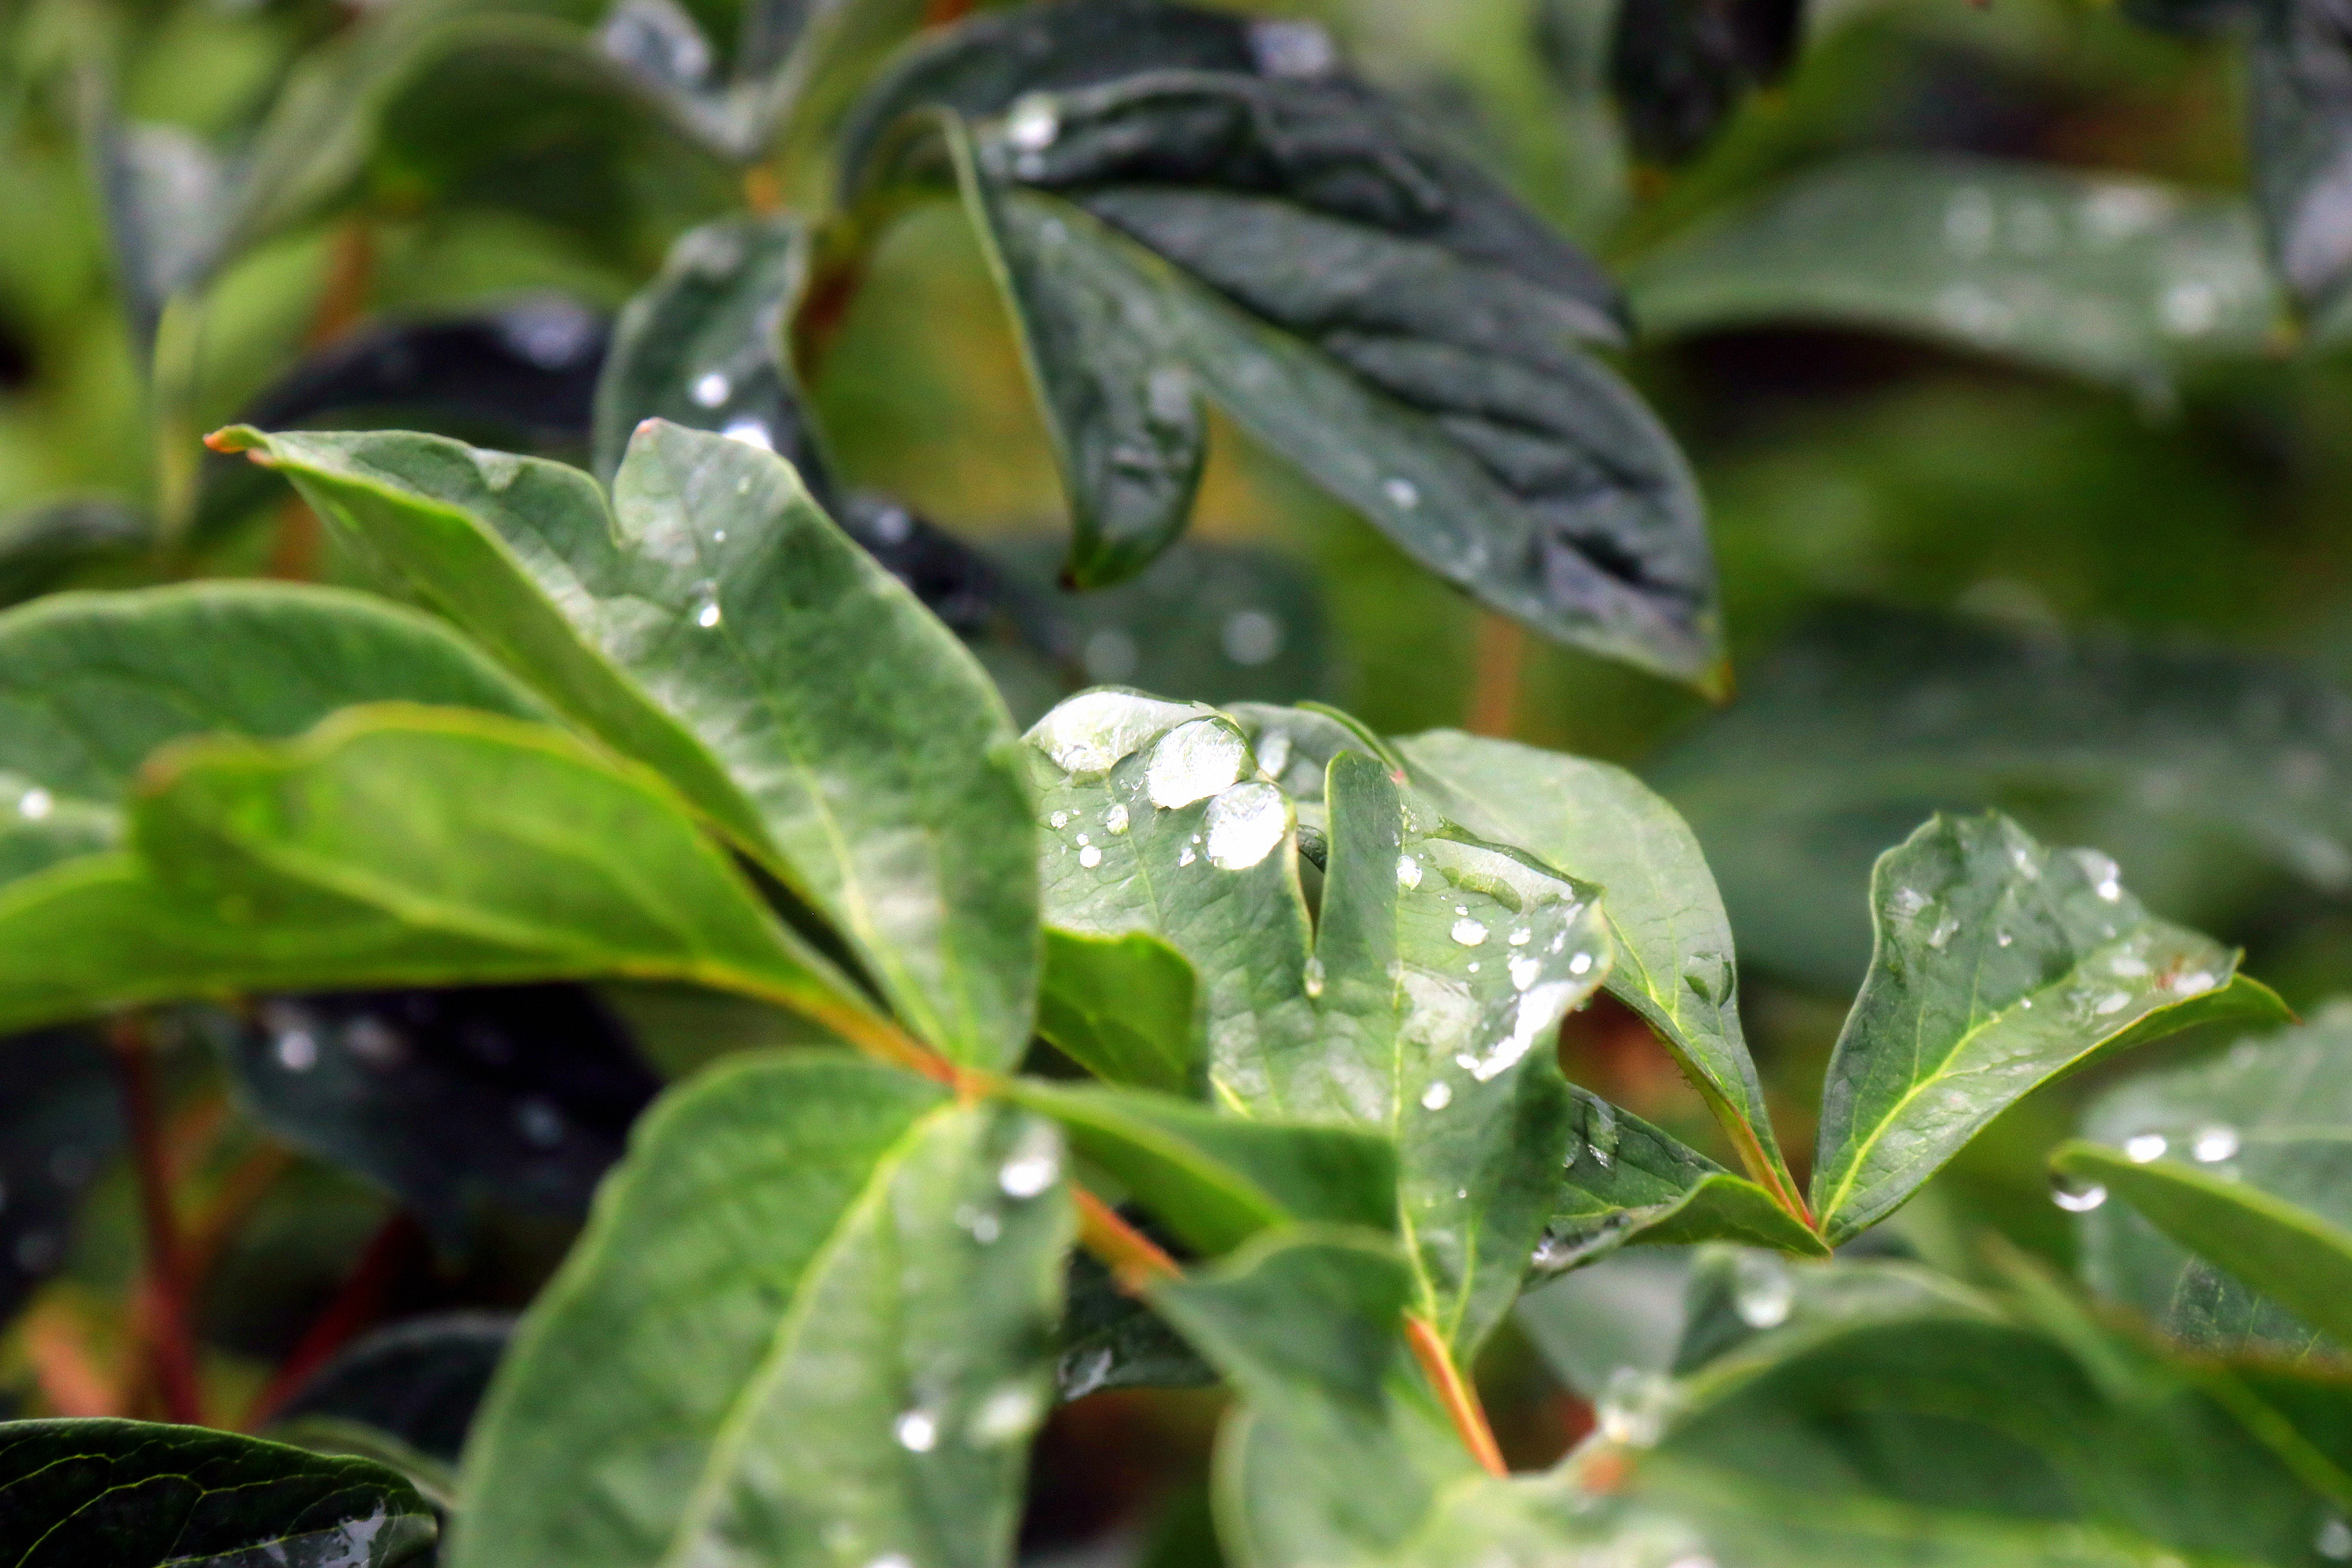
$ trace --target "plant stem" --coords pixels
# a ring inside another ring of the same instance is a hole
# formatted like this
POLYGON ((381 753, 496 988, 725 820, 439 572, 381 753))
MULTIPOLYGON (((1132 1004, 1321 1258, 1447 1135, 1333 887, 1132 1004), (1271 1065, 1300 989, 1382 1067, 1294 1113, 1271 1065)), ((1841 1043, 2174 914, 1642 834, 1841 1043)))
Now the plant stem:
POLYGON ((1506 738, 1513 733, 1520 696, 1526 641, 1525 632, 1517 622, 1496 610, 1480 611, 1475 647, 1473 692, 1465 728, 1481 736, 1506 738))
POLYGON ((188 1327, 184 1276, 152 1079, 151 1043, 142 1016, 126 1014, 116 1020, 110 1033, 120 1073, 124 1112, 131 1140, 147 1254, 145 1277, 140 1289, 140 1319, 166 1414, 175 1423, 202 1426, 204 1415, 193 1337, 188 1327))
POLYGON ((397 1214, 375 1232, 331 1301, 313 1321, 243 1415, 241 1430, 257 1430, 337 1351, 381 1318, 391 1286, 425 1247, 423 1230, 406 1214, 397 1214))
POLYGON ((1475 1390, 1454 1362, 1449 1349, 1433 1324, 1410 1311, 1403 1318, 1407 1338, 1415 1357, 1433 1385, 1465 1447, 1486 1471, 1499 1477, 1508 1473, 1475 1390))
POLYGON ((1078 1213, 1081 1244, 1110 1270, 1122 1290, 1137 1296, 1156 1280, 1179 1277, 1181 1269, 1163 1249, 1129 1224, 1087 1188, 1073 1185, 1078 1213))

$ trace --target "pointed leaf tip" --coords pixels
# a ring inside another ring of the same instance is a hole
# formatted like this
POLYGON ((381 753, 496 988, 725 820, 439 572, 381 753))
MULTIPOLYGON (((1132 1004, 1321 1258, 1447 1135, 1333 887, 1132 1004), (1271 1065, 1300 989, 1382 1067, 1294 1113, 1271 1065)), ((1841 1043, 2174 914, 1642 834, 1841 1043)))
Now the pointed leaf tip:
POLYGON ((255 461, 265 466, 274 466, 272 459, 263 448, 267 439, 266 435, 249 426, 235 425, 220 428, 203 437, 204 445, 212 451, 224 454, 249 453, 255 461))

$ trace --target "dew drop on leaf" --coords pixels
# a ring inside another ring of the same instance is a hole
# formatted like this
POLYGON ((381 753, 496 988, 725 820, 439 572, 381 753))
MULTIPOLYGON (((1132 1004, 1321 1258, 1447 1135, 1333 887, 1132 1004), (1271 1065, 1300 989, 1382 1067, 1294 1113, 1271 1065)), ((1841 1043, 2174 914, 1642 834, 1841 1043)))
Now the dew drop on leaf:
POLYGON ((934 1415, 919 1408, 902 1412, 896 1419, 893 1429, 896 1439, 901 1447, 913 1453, 927 1453, 933 1449, 938 1440, 938 1422, 934 1415))
POLYGON ((1050 94, 1042 92, 1024 93, 1012 104, 1006 119, 1004 133, 1007 142, 1018 152, 1039 153, 1052 146, 1061 132, 1057 103, 1050 94))
POLYGON ((1146 790, 1155 807, 1175 809, 1209 797, 1232 787, 1241 779, 1247 749, 1238 733, 1219 721, 1202 718, 1180 725, 1164 735, 1153 748, 1146 768, 1146 790))
POLYGON ((46 789, 36 787, 26 791, 21 795, 17 804, 17 814, 26 821, 41 821, 50 815, 54 805, 53 796, 46 789))
POLYGON ((307 1072, 317 1065, 320 1054, 316 1037, 308 1028, 283 1029, 276 1037, 274 1050, 281 1068, 293 1072, 307 1072))
POLYGON ((2053 1201, 2061 1208, 2072 1213, 2086 1213, 2096 1209, 2104 1204, 2107 1195, 2105 1188, 2099 1184, 2080 1184, 2062 1175, 2053 1177, 2053 1201))
POLYGON ((2210 1164, 2221 1163, 2234 1157, 2239 1152, 2242 1142, 2235 1128, 2217 1123, 2200 1128, 2193 1135, 2190 1145, 2191 1157, 2199 1163, 2210 1164))
POLYGON ((699 376, 692 384, 690 395, 698 405, 707 409, 717 408, 727 401, 732 391, 731 382, 725 374, 714 371, 699 376))
POLYGON ((1453 1093, 1450 1086, 1442 1081, 1433 1081, 1424 1090, 1420 1099, 1420 1102, 1424 1109, 1433 1111, 1443 1110, 1450 1103, 1453 1093))
POLYGON ((1105 817, 1105 827, 1107 832, 1114 836, 1126 833, 1129 826, 1129 815, 1125 804, 1115 804, 1108 811, 1105 817))
POLYGON ((1465 915, 1454 922, 1450 933, 1454 942, 1465 946, 1475 946, 1483 943, 1488 933, 1487 928, 1481 922, 1465 915))
POLYGON ((1788 1321, 1795 1304, 1796 1282, 1789 1268, 1777 1258, 1766 1253, 1742 1252, 1734 1264, 1733 1305, 1738 1315, 1748 1327, 1760 1331, 1777 1328, 1788 1321))
POLYGON ((1310 956, 1305 962, 1302 976, 1302 985, 1306 994, 1310 998, 1320 998, 1325 987, 1325 967, 1319 957, 1310 956))
POLYGON ((1246 869, 1263 861, 1288 831, 1288 814, 1282 792, 1268 784, 1250 783, 1225 789, 1212 800, 1205 814, 1207 857, 1213 867, 1228 871, 1246 869))
POLYGON ((1103 857, 1102 850, 1097 847, 1087 845, 1080 847, 1078 858, 1081 867, 1091 869, 1100 866, 1103 857))
POLYGON ((1537 959, 1523 954, 1512 956, 1508 961, 1507 968, 1514 988, 1524 992, 1531 985, 1540 972, 1541 964, 1537 959))
POLYGON ((1036 1426, 1044 1406, 1036 1390, 1024 1383, 1003 1386, 989 1394, 972 1418, 969 1429, 970 1440, 977 1447, 997 1447, 1026 1436, 1036 1426))
POLYGON ((1410 854, 1399 856, 1396 870, 1397 883, 1401 889, 1411 889, 1418 887, 1422 879, 1422 870, 1417 860, 1410 854))
POLYGON ((1596 1424, 1606 1440, 1626 1446, 1645 1447, 1654 1445, 1663 1437, 1675 1401, 1672 1384, 1660 1373, 1623 1365, 1613 1372, 1595 1408, 1596 1424))
POLYGON ((1507 940, 1509 945, 1516 947, 1527 945, 1532 939, 1531 928, 1522 927, 1510 931, 1507 940))
POLYGON ((771 452, 774 450, 772 432, 764 421, 755 417, 747 416, 729 421, 719 433, 728 439, 771 452))
POLYGON ((1400 477, 1389 479, 1383 482, 1382 490, 1391 502, 1399 508, 1410 510, 1418 506, 1421 492, 1412 481, 1400 477))
POLYGON ((2151 1131, 2133 1135, 2125 1142, 2124 1150, 2127 1158, 2137 1163, 2148 1163, 2161 1157, 2168 1152, 2168 1144, 2165 1135, 2151 1131))

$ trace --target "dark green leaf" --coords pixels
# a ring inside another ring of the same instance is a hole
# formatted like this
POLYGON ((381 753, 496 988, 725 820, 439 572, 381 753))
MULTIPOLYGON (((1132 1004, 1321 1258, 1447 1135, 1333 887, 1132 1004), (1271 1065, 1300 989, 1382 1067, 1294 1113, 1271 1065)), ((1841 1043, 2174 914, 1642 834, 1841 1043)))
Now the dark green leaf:
POLYGON ((1610 77, 1639 154, 1664 163, 1679 163, 1700 152, 1749 91, 1772 83, 1785 72, 1798 51, 1804 22, 1802 0, 1620 0, 1611 43, 1610 77))
MULTIPOLYGON (((2131 1078, 2103 1094, 2085 1112, 2081 1136, 2108 1148, 2197 1169, 2247 1187, 2249 1201, 2263 1197, 2305 1212, 2317 1224, 2352 1230, 2352 1188, 2346 1184, 2347 1129, 2352 1129, 2352 1013, 2336 1004, 2303 1027, 2242 1043, 2210 1060, 2131 1078)), ((2219 1252, 2202 1257, 2142 1218, 2134 1191, 2140 1184, 2129 1175, 2106 1188, 2116 1198, 2083 1214, 2078 1221, 2084 1280, 2104 1295, 2135 1307, 2170 1334, 2200 1352, 2242 1351, 2297 1359, 2340 1352, 2342 1348, 2315 1338, 2312 1327, 2237 1275, 2219 1252)), ((2181 1193, 2175 1201, 2213 1206, 2195 1194, 2181 1193)), ((2250 1242, 2258 1218, 2242 1220, 2250 1242)))
POLYGON ((0 605, 12 605, 65 584, 80 569, 125 559, 151 542, 154 523, 144 511, 111 496, 91 495, 44 500, 0 519, 0 605))
POLYGON ((598 1181, 621 1154, 628 1126, 661 1087, 609 1013, 582 986, 548 985, 335 994, 272 998, 260 1003, 254 1024, 236 1031, 230 1051, 232 1071, 246 1105, 278 1138, 383 1186, 429 1229, 447 1254, 462 1255, 486 1205, 572 1219, 583 1218, 598 1181))
POLYGON ((0 1027, 85 1015, 110 1005, 226 993, 618 976, 687 980, 757 995, 855 1033, 875 1023, 832 968, 779 923, 731 861, 702 835, 674 794, 647 773, 605 761, 556 731, 484 714, 398 706, 349 710, 296 743, 189 742, 151 769, 132 815, 132 853, 86 857, 0 889, 0 1027))
POLYGON ((1193 1096, 1204 1088, 1205 1058, 1196 1010, 1195 973, 1181 952, 1148 931, 1102 938, 1050 928, 1045 934, 1045 963, 1039 995, 1038 1032, 1065 1054, 1106 1081, 1193 1096))
POLYGON ((2299 306, 2313 316, 2329 315, 2352 276, 2352 38, 2342 13, 2327 0, 2281 0, 2255 8, 2258 20, 2251 52, 2249 94, 2254 185, 2273 259, 2299 306))
POLYGON ((1759 1179, 1796 1188, 1782 1161, 1739 1020, 1731 931, 1707 864, 1687 826, 1671 806, 1621 768, 1508 742, 1444 730, 1398 742, 1412 780, 1451 819, 1494 841, 1516 846, 1603 889, 1603 910, 1617 955, 1608 988, 1651 1022, 1759 1179))
POLYGON ((2273 342, 2279 308, 2250 216, 2241 204, 2141 180, 1948 155, 1867 153, 1811 170, 1664 245, 1631 269, 1625 282, 1644 332, 1654 338, 1798 321, 1883 330, 2162 395, 2178 366, 2203 357, 2261 355, 2273 342))
POLYGON ((1029 1038, 1038 955, 1034 852, 1009 717, 971 655, 817 510, 788 468, 757 447, 655 421, 639 430, 616 481, 614 510, 577 470, 416 436, 234 436, 288 470, 314 502, 379 551, 561 709, 621 752, 656 766, 717 824, 834 921, 901 1013, 931 1043, 962 1061, 1001 1066, 1029 1038))
POLYGON ((609 485, 642 421, 657 416, 688 427, 718 431, 768 447, 793 465, 811 489, 822 495, 828 486, 795 376, 785 355, 784 329, 806 282, 809 247, 806 226, 793 218, 739 217, 717 221, 690 231, 673 245, 662 272, 623 310, 596 393, 593 469, 609 485))
POLYGON ((0 1039, 0 1322, 11 1321, 37 1289, 67 1258, 81 1199, 122 1144, 121 1082, 110 1052, 94 1030, 58 1028, 0 1039))
POLYGON ((0 797, 11 802, 0 837, 0 865, 14 876, 109 845, 119 837, 118 808, 139 766, 163 743, 188 735, 220 734, 270 739, 297 736, 341 707, 403 700, 530 718, 545 711, 530 694, 440 623, 378 599, 339 590, 287 584, 214 583, 121 593, 55 595, 0 616, 0 797))
POLYGON ((1064 1087, 1022 1079, 1007 1088, 1008 1098, 1058 1121, 1072 1150, 1108 1173, 1185 1245, 1204 1255, 1228 1252, 1262 1230, 1288 1222, 1323 1222, 1385 1231, 1396 1224, 1396 1156, 1387 1140, 1349 1129, 1294 1125, 1223 1115, 1184 1100, 1131 1090, 1064 1087))
POLYGON ((1026 1439, 1051 1398, 1052 1329, 1072 1224, 1051 1126, 1003 1108, 957 1106, 936 1086, 856 1059, 805 1054, 724 1063, 658 1105, 599 1206, 590 1231, 530 1313, 496 1381, 469 1449, 452 1568, 628 1568, 678 1553, 778 1563, 870 1562, 891 1555, 965 1568, 1008 1559, 1026 1439))
POLYGON ((2237 973, 2238 956, 2200 934, 2153 919, 2121 888, 2115 862, 2093 850, 2050 851, 1997 812, 1975 818, 1937 817, 1880 859, 1871 882, 1878 950, 1829 1067, 1811 1198, 1824 1237, 1835 1244, 1888 1215, 1990 1121, 2031 1090, 2091 1058, 2213 1018, 2285 1015, 2275 995, 2237 973))
POLYGON ((1386 1384, 1404 1349, 1397 1325, 1414 1291, 1412 1275, 1386 1239, 1325 1228, 1277 1230, 1224 1263, 1153 1286, 1150 1300, 1234 1384, 1254 1407, 1280 1409, 1311 1421, 1328 1413, 1378 1419, 1387 1400, 1386 1384))
POLYGON ((1787 1355, 1801 1340, 1840 1335, 1864 1321, 1946 1316, 1967 1321, 1989 1321, 2000 1316, 1994 1305, 1945 1275, 1908 1263, 1845 1258, 1793 1266, 1774 1254, 1734 1247, 1710 1246, 1698 1248, 1688 1277, 1682 1332, 1673 1358, 1672 1372, 1682 1377, 1733 1357, 1752 1361, 1787 1355))
POLYGON ((2231 840, 2328 889, 2352 883, 2352 699, 2293 668, 2200 650, 2175 650, 1874 613, 1844 615, 1803 633, 1748 681, 1741 700, 1664 753, 1648 774, 1697 830, 1750 960, 1834 992, 1857 984, 1871 952, 1865 906, 1853 895, 1879 851, 1931 812, 2002 805, 2044 832, 2095 826, 2112 849, 2147 839, 2148 854, 2127 856, 2136 884, 2165 908, 2189 901, 2177 883, 2159 897, 2150 881, 2189 832, 2231 840), (2078 802, 2109 809, 2091 824, 2056 813, 2078 802))
POLYGON ((1099 1391, 1133 1386, 1195 1386, 1215 1382, 1216 1373, 1161 1317, 1121 1288, 1108 1269, 1082 1250, 1072 1255, 1055 1379, 1062 1397, 1071 1401, 1099 1391))
POLYGON ((434 1515, 406 1482, 389 1469, 362 1460, 333 1458, 220 1431, 111 1419, 0 1422, 0 1539, 15 1568, 233 1568, 266 1563, 288 1568, 390 1568, 429 1562, 436 1530, 434 1515))
POLYGON ((356 1339, 309 1377, 277 1414, 281 1423, 326 1418, 355 1423, 389 1435, 431 1458, 455 1465, 489 1380, 513 1333, 515 1320, 502 1312, 452 1311, 409 1319, 356 1339))

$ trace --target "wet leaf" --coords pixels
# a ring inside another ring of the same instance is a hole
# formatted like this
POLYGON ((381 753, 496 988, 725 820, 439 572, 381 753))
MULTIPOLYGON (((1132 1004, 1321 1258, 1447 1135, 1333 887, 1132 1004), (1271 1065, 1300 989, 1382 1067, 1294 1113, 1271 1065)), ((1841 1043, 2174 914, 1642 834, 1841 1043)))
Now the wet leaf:
POLYGON ((1670 1366, 1675 1376, 1685 1376, 1735 1358, 1748 1363, 1787 1356, 1805 1340, 1835 1337, 1864 1322, 1943 1317, 1980 1323, 2000 1317, 1996 1305, 1949 1277, 1913 1263, 1846 1258, 1793 1266, 1773 1254, 1735 1247, 1709 1246, 1696 1249, 1687 1279, 1683 1327, 1670 1366))
POLYGON ((2095 1174, 2109 1199, 2078 1216, 2084 1279, 2105 1297, 2131 1305, 2193 1350, 2301 1359, 2341 1355, 2341 1346, 2314 1334, 2310 1308, 2341 1315, 2333 1299, 2294 1304, 2255 1276, 2261 1255, 2244 1252, 2267 1233, 2310 1228, 2314 1237, 2297 1247, 2296 1268, 2322 1268, 2332 1234, 2352 1231, 2352 1207, 2345 1177, 2346 1128, 2352 1125, 2352 1014, 2336 1003, 2302 1027, 2241 1042, 2219 1058, 2128 1079, 2093 1101, 2082 1121, 2084 1158, 2111 1165, 2118 1150, 2126 1165, 2112 1181, 2095 1174), (2186 1179, 2199 1173, 2232 1189, 2221 1194, 2186 1179))
POLYGON ((247 1108, 278 1138, 387 1188, 454 1255, 462 1253, 486 1204, 574 1219, 584 1217, 597 1183, 622 1153, 628 1127, 661 1087, 613 1017, 581 986, 547 985, 316 994, 268 998, 232 1045, 231 1067, 247 1108))
POLYGON ((934 1085, 856 1059, 798 1054, 727 1062, 664 1100, 648 1119, 582 1243, 529 1315, 495 1383, 468 1452, 452 1568, 636 1565, 680 1550, 779 1562, 908 1560, 967 1566, 1009 1560, 1026 1443, 1052 1395, 1052 1331, 1072 1223, 1051 1128, 1003 1107, 959 1107, 934 1085))
POLYGON ((1171 945, 1148 931, 1131 931, 1118 937, 1096 937, 1049 928, 1039 1000, 1038 1032, 1066 1055, 1108 1082, 1190 1096, 1204 1089, 1206 1063, 1196 1010, 1196 976, 1192 965, 1171 945))
POLYGON ((2162 395, 2177 368, 2200 358, 2262 355, 2272 344, 2280 302, 2263 265, 2252 219, 2240 204, 2147 181, 1952 155, 1866 153, 1812 169, 1667 242, 1634 266, 1625 281, 1645 335, 1666 337, 1790 321, 1891 331, 2162 395))
POLYGON ((12 1027, 141 1002, 236 993, 622 976, 683 980, 733 989, 795 1009, 856 1037, 875 1022, 832 967, 780 924, 732 862, 699 831, 674 794, 644 770, 615 765, 556 731, 484 714, 397 706, 347 710, 296 742, 188 742, 148 771, 132 813, 131 852, 86 857, 0 889, 0 1021, 12 1027))
POLYGON ((1969 818, 1937 817, 1880 859, 1870 888, 1879 947, 1829 1067, 1811 1198, 1824 1237, 1836 1244, 1888 1215, 1985 1124, 2027 1092, 2092 1058, 2214 1018, 2284 1016, 2277 997, 2237 972, 2238 955, 2199 934, 2153 919, 2121 888, 2115 862, 2093 850, 2048 850, 1997 812, 1969 818))
POLYGON ((1066 1302, 1055 1378, 1062 1399, 1075 1400, 1097 1392, 1126 1387, 1186 1387, 1215 1383, 1217 1374, 1160 1316, 1120 1287, 1108 1269, 1082 1249, 1070 1258, 1066 1302))
POLYGON ((1780 1184, 1793 1200, 1795 1185, 1780 1155, 1739 1020, 1737 968, 1729 923, 1699 844, 1674 808, 1622 769, 1510 742, 1443 730, 1397 742, 1413 784, 1450 818, 1493 841, 1514 845, 1603 889, 1602 906, 1616 954, 1608 986, 1656 1029, 1761 1184, 1780 1184))
POLYGON ((316 506, 383 556, 559 709, 619 752, 659 769, 723 831, 834 921, 903 1017, 951 1058, 994 1066, 1016 1057, 1029 1037, 1038 956, 1034 853, 1010 721, 984 673, 957 640, 822 514, 787 467, 759 447, 656 421, 637 432, 608 511, 593 481, 574 469, 416 436, 230 435, 287 471, 316 506))
POLYGON ((1633 146, 1642 156, 1669 164, 1687 160, 1702 149, 1748 93, 1782 77, 1796 56, 1803 30, 1803 0, 1624 0, 1616 9, 1610 59, 1611 83, 1628 123, 1633 146))
POLYGON ((209 1429, 111 1419, 57 1419, 0 1423, 0 1535, 23 1568, 163 1568, 166 1563, 216 1568, 267 1562, 290 1568, 397 1568, 430 1562, 436 1529, 434 1514, 404 1480, 382 1466, 209 1429))

